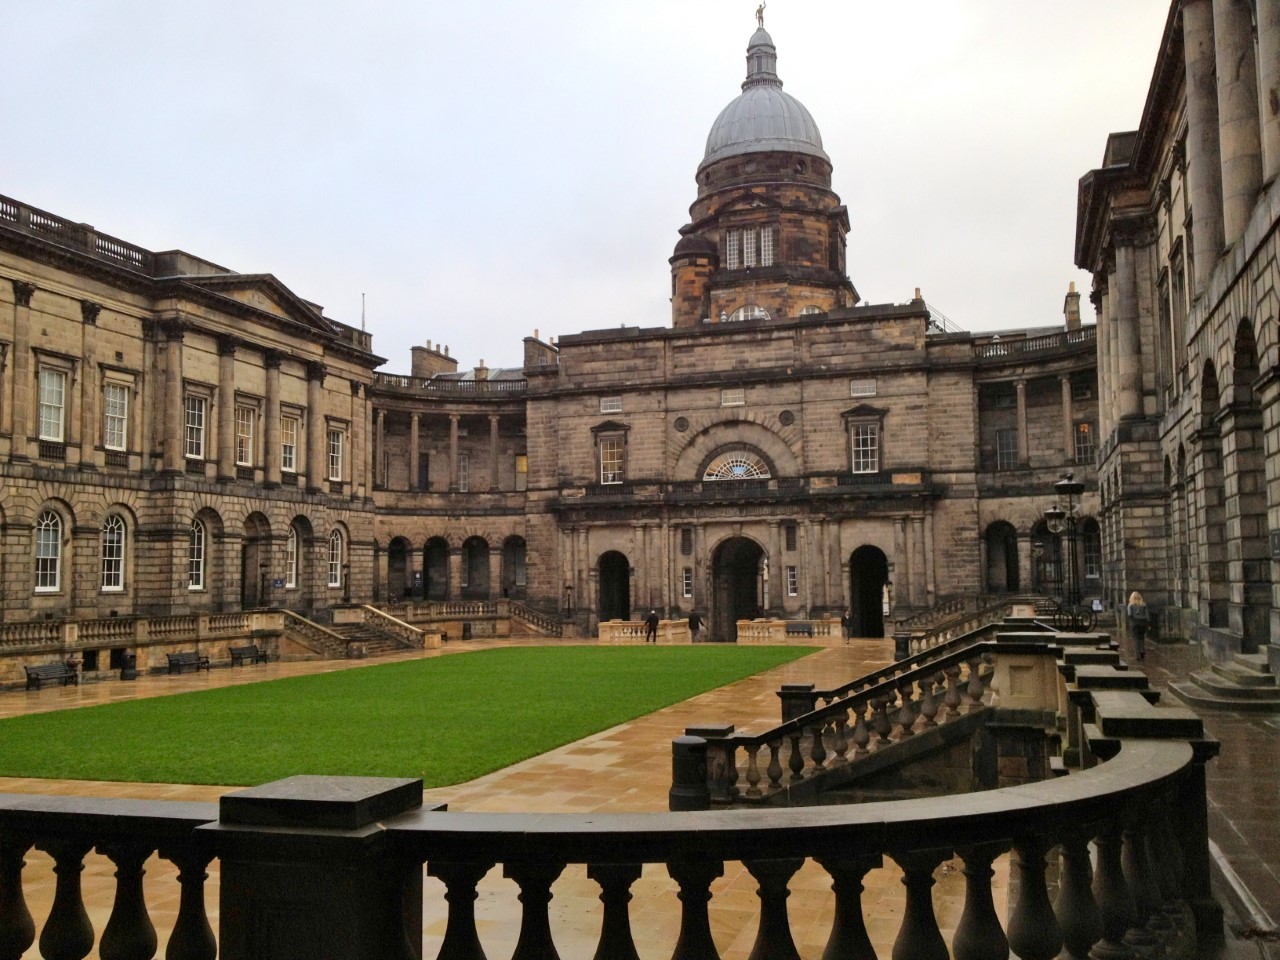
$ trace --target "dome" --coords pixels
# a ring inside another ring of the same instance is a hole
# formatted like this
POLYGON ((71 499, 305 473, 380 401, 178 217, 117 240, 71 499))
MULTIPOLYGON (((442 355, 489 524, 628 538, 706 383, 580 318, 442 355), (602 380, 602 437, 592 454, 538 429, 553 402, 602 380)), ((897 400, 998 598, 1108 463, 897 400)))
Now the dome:
POLYGON ((782 151, 807 154, 830 161, 822 146, 821 134, 811 114, 797 99, 784 92, 776 71, 776 49, 769 34, 761 27, 752 35, 747 52, 748 71, 741 95, 724 108, 710 129, 701 168, 726 158, 755 152, 782 151))

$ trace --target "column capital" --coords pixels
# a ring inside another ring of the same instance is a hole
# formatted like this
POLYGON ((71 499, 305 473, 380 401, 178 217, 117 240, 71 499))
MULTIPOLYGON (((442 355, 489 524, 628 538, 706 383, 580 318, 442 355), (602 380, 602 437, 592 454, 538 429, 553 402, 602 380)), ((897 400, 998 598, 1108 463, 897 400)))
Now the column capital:
POLYGON ((1147 246, 1154 242, 1155 236, 1155 226, 1154 219, 1151 215, 1145 213, 1114 219, 1111 225, 1112 241, 1116 247, 1125 248, 1140 246, 1147 246))
POLYGON ((81 300, 80 302, 83 322, 87 325, 95 326, 102 307, 98 304, 88 300, 81 300))
POLYGON ((16 280, 11 280, 12 287, 16 305, 20 307, 29 307, 31 302, 32 297, 36 289, 35 285, 24 281, 16 280))
POLYGON ((1024 377, 1016 380, 1015 383, 1015 389, 1020 392, 1025 391, 1027 384, 1028 380, 1024 377))
POLYGON ((461 415, 454 413, 448 415, 451 423, 456 425, 460 420, 461 415))
POLYGON ((285 356, 284 352, 273 349, 268 349, 263 351, 263 364, 266 369, 280 369, 285 356))
POLYGON ((350 383, 351 396, 357 398, 361 396, 363 386, 360 382, 352 380, 350 383))
POLYGON ((1057 375, 1060 381, 1065 384, 1069 383, 1072 377, 1072 373, 1064 373, 1057 375))
POLYGON ((219 334, 217 340, 218 352, 220 356, 234 357, 240 342, 234 335, 228 334, 219 334))
POLYGON ((327 367, 322 361, 310 360, 305 362, 306 377, 308 381, 320 381, 322 384, 327 374, 327 367))
POLYGON ((187 327, 186 323, 175 317, 164 318, 160 322, 160 328, 165 338, 172 342, 182 342, 184 338, 187 327))

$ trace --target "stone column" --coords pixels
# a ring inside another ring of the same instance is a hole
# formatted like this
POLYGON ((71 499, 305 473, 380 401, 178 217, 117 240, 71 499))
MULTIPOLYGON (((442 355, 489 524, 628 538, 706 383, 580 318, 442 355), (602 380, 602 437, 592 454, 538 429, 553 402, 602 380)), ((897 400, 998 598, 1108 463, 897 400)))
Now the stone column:
POLYGON ((711 596, 710 576, 707 570, 706 553, 706 532, 703 524, 699 523, 694 526, 694 554, 690 561, 694 569, 694 595, 693 599, 695 608, 699 608, 705 617, 709 616, 711 596))
MULTIPOLYGON (((768 558, 772 569, 776 569, 785 582, 786 565, 783 561, 780 532, 780 521, 772 519, 769 523, 769 537, 768 558)), ((790 598, 787 598, 785 588, 779 591, 777 599, 772 603, 776 610, 781 610, 790 598)))
POLYGON ((414 412, 410 418, 408 481, 407 485, 409 490, 417 490, 421 489, 419 481, 420 439, 420 414, 414 412))
POLYGON ((1221 162, 1224 242, 1229 247, 1242 238, 1262 183, 1262 154, 1258 94, 1258 79, 1254 55, 1251 4, 1248 0, 1213 0, 1213 25, 1216 59, 1219 135, 1221 162))
POLYGON ((237 343, 235 337, 225 335, 218 337, 219 367, 218 408, 218 454, 217 477, 220 482, 227 482, 235 479, 237 474, 234 444, 235 428, 234 424, 235 404, 235 358, 237 343))
POLYGON ((923 516, 913 516, 912 521, 911 543, 912 541, 911 568, 912 595, 917 605, 924 606, 928 605, 928 595, 926 585, 924 522, 923 516))
POLYGON ((14 461, 29 461, 29 440, 33 424, 32 413, 33 385, 31 363, 30 332, 30 304, 36 288, 31 284, 15 280, 11 282, 15 300, 11 396, 12 424, 12 441, 10 459, 14 461))
MULTIPOLYGON (((821 520, 817 522, 819 536, 817 563, 814 569, 814 576, 818 579, 815 601, 818 607, 826 607, 829 590, 828 563, 829 550, 828 545, 828 531, 826 522, 821 520)), ((781 579, 785 573, 780 569, 773 574, 779 578, 779 591, 782 592, 784 588, 781 579)), ((813 616, 812 608, 807 615, 813 616)))
POLYGON ((449 483, 448 488, 450 492, 457 492, 459 479, 459 465, 458 461, 459 449, 459 424, 460 416, 456 414, 449 414, 450 425, 449 448, 449 483))
POLYGON ((373 405, 369 387, 366 386, 363 392, 363 417, 368 446, 361 469, 361 474, 364 478, 364 495, 368 500, 372 498, 374 482, 374 456, 373 449, 375 444, 373 410, 373 405))
MULTIPOLYGON (((363 496, 365 489, 365 465, 367 461, 366 447, 369 438, 365 426, 364 401, 362 396, 365 390, 359 382, 352 380, 350 384, 351 397, 349 418, 350 428, 350 497, 354 500, 363 496)), ((422 579, 425 585, 425 569, 422 579)))
POLYGON ((489 418, 490 428, 491 461, 490 470, 489 491, 494 492, 499 489, 498 475, 499 471, 499 417, 491 414, 489 418))
POLYGON ((894 551, 895 573, 897 580, 896 595, 895 599, 897 605, 910 606, 913 602, 911 587, 911 566, 907 542, 906 524, 908 519, 904 517, 894 518, 894 551))
POLYGON ((1182 16, 1186 81, 1187 143, 1187 183, 1192 211, 1192 239, 1194 250, 1193 301, 1207 284, 1223 248, 1222 186, 1212 0, 1184 0, 1182 16))
POLYGON ((185 421, 184 407, 183 366, 182 362, 184 327, 179 321, 174 320, 165 324, 164 332, 166 336, 164 438, 163 462, 165 472, 178 473, 184 470, 183 430, 185 421))
POLYGON ((489 547, 489 600, 495 600, 503 597, 504 578, 503 559, 503 553, 501 547, 489 547))
POLYGON ((1071 382, 1070 375, 1060 375, 1061 397, 1063 416, 1062 422, 1063 426, 1064 462, 1070 464, 1075 461, 1073 416, 1071 382))
MULTIPOLYGON (((281 444, 280 435, 281 417, 280 370, 284 355, 278 350, 266 350, 263 354, 266 393, 265 404, 264 443, 264 477, 266 486, 270 488, 279 487, 281 480, 281 444)), ((295 435, 295 454, 294 469, 298 467, 295 435)))
POLYGON ((325 477, 326 439, 326 423, 323 399, 323 388, 326 371, 325 365, 317 361, 309 361, 306 365, 306 374, 308 382, 307 451, 308 476, 306 489, 310 492, 319 492, 323 487, 325 477))
POLYGON ((1262 2, 1257 5, 1257 65, 1259 69, 1261 134, 1263 154, 1263 183, 1272 183, 1280 174, 1280 5, 1273 2, 1262 2))
POLYGON ((1132 243, 1122 244, 1118 241, 1116 249, 1116 271, 1117 291, 1115 308, 1113 314, 1115 333, 1112 344, 1116 348, 1117 372, 1117 412, 1120 419, 1142 415, 1141 386, 1142 379, 1136 263, 1136 251, 1132 243))
POLYGON ((447 558, 448 568, 447 600, 461 600, 462 554, 461 548, 450 545, 447 558))
POLYGON ((934 541, 934 517, 931 511, 924 519, 924 534, 925 586, 927 597, 926 602, 931 608, 936 601, 936 571, 934 541))
POLYGON ((799 526, 798 532, 799 541, 797 545, 799 549, 799 557, 806 561, 800 565, 804 571, 802 594, 806 612, 811 611, 814 603, 813 584, 813 567, 810 546, 812 541, 811 532, 811 522, 807 518, 799 526))
POLYGON ((387 472, 388 468, 387 459, 385 451, 386 433, 385 423, 386 415, 386 409, 378 409, 376 413, 376 449, 374 470, 375 478, 375 484, 384 490, 388 484, 387 472))
POLYGON ((676 574, 675 551, 672 542, 672 529, 668 520, 663 519, 656 528, 660 554, 659 564, 661 572, 661 604, 670 612, 680 606, 679 598, 674 588, 676 574))
POLYGON ((96 325, 101 306, 88 300, 81 300, 82 321, 82 366, 80 398, 81 414, 79 467, 83 470, 95 469, 95 448, 98 435, 98 374, 96 325))
POLYGON ((1015 382, 1017 413, 1018 443, 1018 462, 1021 467, 1029 464, 1029 450, 1026 400, 1026 380, 1022 379, 1015 382))
POLYGON ((1097 274, 1094 280, 1094 288, 1091 295, 1091 301, 1095 309, 1096 337, 1098 355, 1097 368, 1099 431, 1102 437, 1108 436, 1109 427, 1109 336, 1104 309, 1106 284, 1105 276, 1097 274))
POLYGON ((575 550, 575 582, 574 599, 575 607, 584 607, 590 619, 598 613, 598 600, 595 590, 598 584, 598 571, 590 559, 588 533, 584 526, 577 530, 577 544, 575 550))

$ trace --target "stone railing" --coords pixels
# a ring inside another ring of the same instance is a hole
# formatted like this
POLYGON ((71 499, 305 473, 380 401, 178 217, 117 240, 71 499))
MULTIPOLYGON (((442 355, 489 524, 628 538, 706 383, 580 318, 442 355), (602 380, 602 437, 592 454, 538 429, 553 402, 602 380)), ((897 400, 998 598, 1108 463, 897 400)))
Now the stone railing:
MULTIPOLYGON (((98 945, 101 957, 152 957, 159 939, 145 907, 142 866, 153 851, 178 866, 179 907, 166 955, 173 960, 310 957, 350 960, 415 957, 423 938, 423 914, 447 915, 439 959, 482 960, 486 955, 476 920, 477 884, 497 865, 518 890, 521 915, 517 960, 557 957, 556 928, 593 926, 601 930, 596 957, 635 958, 637 934, 657 954, 679 960, 719 957, 712 928, 740 930, 745 910, 756 916, 755 958, 796 958, 788 909, 811 916, 835 908, 824 957, 875 957, 861 897, 865 874, 882 867, 901 871, 904 900, 876 911, 901 914, 892 956, 945 960, 949 949, 939 929, 932 890, 936 868, 955 855, 964 860, 965 907, 950 945, 951 956, 972 960, 1142 956, 1187 960, 1222 931, 1209 888, 1204 766, 1217 746, 1201 739, 1189 712, 1173 709, 1176 732, 1138 692, 1096 698, 1082 770, 1048 780, 953 797, 773 810, 575 814, 469 813, 422 807, 422 781, 299 777, 226 795, 219 805, 0 794, 0 952, 20 958, 38 938, 44 957, 84 957, 97 938, 79 883, 84 858, 93 849, 116 864, 114 906, 93 902, 93 914, 109 914, 98 945), (679 889, 659 892, 682 911, 678 929, 630 915, 631 886, 647 869, 650 889, 659 889, 662 869, 679 889), (551 915, 552 885, 568 868, 597 882, 603 917, 571 898, 551 915), (26 884, 50 886, 43 857, 23 871, 31 847, 51 855, 57 873, 52 908, 38 927, 23 898, 26 884), (994 908, 991 863, 1011 848, 1010 905, 1004 918, 994 908), (727 862, 741 862, 758 883, 754 903, 744 887, 721 892, 713 886, 727 862), (217 946, 206 921, 204 871, 215 857, 219 866, 217 946), (793 876, 811 859, 831 876, 834 896, 807 884, 790 890, 793 876), (1056 848, 1060 858, 1056 901, 1046 881, 1047 860, 1056 848), (444 894, 423 894, 425 873, 443 882, 444 894)), ((151 871, 152 901, 178 893, 155 886, 173 871, 151 871)))
POLYGON ((64 246, 78 250, 96 258, 113 262, 150 275, 155 275, 155 256, 149 251, 99 232, 85 224, 78 224, 6 197, 0 197, 0 222, 13 227, 24 233, 46 238, 64 246))
MULTIPOLYGON (((291 611, 276 611, 274 615, 278 618, 273 626, 285 637, 291 636, 308 649, 337 658, 345 658, 353 656, 356 651, 357 644, 326 628, 291 611)), ((265 629, 271 628, 264 624, 265 629)))
POLYGON ((536 610, 524 603, 509 599, 506 603, 510 619, 521 623, 547 636, 554 637, 562 637, 563 623, 559 617, 551 616, 536 610))
MULTIPOLYGON (((646 637, 646 626, 644 621, 632 621, 613 620, 599 622, 598 635, 601 643, 622 643, 643 642, 646 637)), ((677 643, 690 643, 692 639, 686 619, 665 620, 660 620, 657 635, 658 642, 677 643)))
POLYGON ((1096 327, 1091 325, 1075 330, 1031 337, 1017 335, 1002 337, 998 335, 973 342, 973 355, 979 359, 1005 358, 1020 355, 1065 350, 1094 343, 1096 339, 1096 327))
POLYGON ((372 606, 363 605, 359 608, 362 613, 362 621, 384 633, 390 634, 410 646, 418 648, 438 648, 441 644, 441 636, 439 632, 429 633, 413 626, 372 606))
POLYGON ((467 397, 478 396, 497 396, 502 397, 527 394, 527 382, 523 380, 466 380, 446 378, 423 378, 375 372, 374 388, 423 394, 467 397))
POLYGON ((783 643, 799 640, 841 638, 842 628, 839 620, 823 618, 808 620, 742 620, 737 622, 737 642, 742 643, 783 643))

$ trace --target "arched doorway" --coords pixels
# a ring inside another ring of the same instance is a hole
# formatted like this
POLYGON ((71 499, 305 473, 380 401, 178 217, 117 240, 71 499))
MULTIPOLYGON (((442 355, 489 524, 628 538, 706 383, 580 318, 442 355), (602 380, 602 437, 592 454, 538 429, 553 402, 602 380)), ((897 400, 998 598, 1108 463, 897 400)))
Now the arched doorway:
POLYGON ((1062 553, 1060 537, 1049 530, 1044 520, 1039 520, 1033 527, 1031 532, 1032 544, 1032 590, 1038 594, 1048 596, 1060 596, 1062 588, 1062 553))
POLYGON ((986 542, 987 567, 985 579, 987 593, 1016 593, 1020 588, 1017 534, 1012 524, 1006 521, 996 521, 988 527, 985 538, 986 542))
POLYGON ((851 634, 856 637, 875 638, 884 637, 884 608, 885 588, 889 581, 887 556, 875 546, 865 545, 855 549, 850 558, 850 588, 852 623, 851 634))
POLYGON ((266 605, 270 595, 269 545, 270 529, 268 520, 263 514, 255 512, 246 517, 241 548, 241 609, 251 609, 266 605))
POLYGON ((394 602, 405 598, 409 595, 408 561, 409 543, 404 537, 395 537, 388 546, 388 600, 394 602))
POLYGON ((712 600, 710 616, 710 641, 735 642, 737 638, 737 621, 757 618, 761 613, 761 585, 764 567, 764 551, 756 542, 744 537, 732 537, 718 546, 713 554, 712 583, 712 600))
POLYGON ((511 536, 504 541, 502 559, 502 596, 517 599, 525 599, 527 591, 527 551, 525 539, 518 536, 511 536))
POLYGON ((489 545, 482 537, 470 537, 464 543, 462 549, 462 574, 461 593, 463 599, 489 599, 490 591, 489 545))
POLYGON ((598 561, 599 589, 598 617, 600 622, 616 619, 629 621, 631 612, 630 573, 630 565, 626 556, 619 552, 612 551, 602 554, 598 561))
POLYGON ((427 541, 424 550, 424 592, 427 600, 444 600, 448 598, 448 565, 449 549, 448 542, 440 537, 433 537, 427 541))

